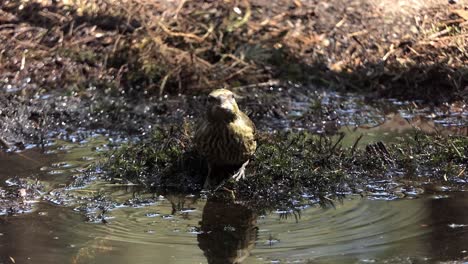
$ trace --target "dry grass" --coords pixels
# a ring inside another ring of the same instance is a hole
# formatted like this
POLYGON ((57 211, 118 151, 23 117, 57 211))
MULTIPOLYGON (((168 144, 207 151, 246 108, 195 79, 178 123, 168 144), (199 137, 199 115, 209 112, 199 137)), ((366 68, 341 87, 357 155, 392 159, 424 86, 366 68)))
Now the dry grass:
POLYGON ((467 78, 467 11, 463 8, 465 1, 451 7, 443 0, 401 0, 396 2, 387 0, 372 1, 368 0, 297 1, 277 0, 272 2, 263 0, 186 1, 110 0, 69 0, 63 1, 32 0, 28 1, 4 1, 0 6, 2 17, 0 28, 0 75, 4 78, 3 86, 20 83, 25 77, 31 77, 37 87, 75 87, 75 91, 91 86, 119 87, 159 94, 167 92, 193 92, 222 86, 233 87, 279 79, 321 83, 345 89, 370 91, 382 95, 429 99, 443 93, 445 99, 459 99, 468 97, 467 78))

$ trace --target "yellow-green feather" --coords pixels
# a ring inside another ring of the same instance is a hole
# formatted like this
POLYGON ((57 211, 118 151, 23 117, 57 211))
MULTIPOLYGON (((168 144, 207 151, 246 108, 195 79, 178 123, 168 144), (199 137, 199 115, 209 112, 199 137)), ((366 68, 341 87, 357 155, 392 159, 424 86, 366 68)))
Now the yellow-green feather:
POLYGON ((198 151, 207 158, 209 163, 216 165, 240 165, 249 159, 254 153, 256 149, 255 132, 255 126, 248 116, 240 111, 237 112, 235 119, 231 122, 210 122, 206 120, 203 120, 196 132, 195 141, 198 151))

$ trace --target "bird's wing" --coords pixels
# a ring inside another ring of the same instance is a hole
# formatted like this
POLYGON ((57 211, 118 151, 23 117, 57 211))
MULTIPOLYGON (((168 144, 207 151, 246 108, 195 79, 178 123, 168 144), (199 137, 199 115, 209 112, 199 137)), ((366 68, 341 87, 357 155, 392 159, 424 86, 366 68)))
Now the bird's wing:
POLYGON ((256 137, 257 132, 256 127, 254 123, 245 113, 241 112, 242 118, 245 122, 247 125, 248 126, 254 131, 252 131, 253 133, 255 139, 256 137))

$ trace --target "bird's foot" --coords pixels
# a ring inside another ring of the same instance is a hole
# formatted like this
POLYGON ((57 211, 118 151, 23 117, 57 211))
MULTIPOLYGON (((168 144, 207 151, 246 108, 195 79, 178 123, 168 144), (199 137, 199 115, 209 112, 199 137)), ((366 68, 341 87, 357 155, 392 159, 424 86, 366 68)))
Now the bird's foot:
POLYGON ((239 181, 240 179, 244 179, 245 177, 245 171, 246 167, 249 163, 249 160, 248 160, 244 163, 243 163, 241 167, 232 177, 234 180, 239 181))
POLYGON ((203 185, 203 189, 205 190, 209 190, 211 187, 210 177, 211 177, 212 168, 210 164, 208 164, 208 173, 206 177, 203 185))
POLYGON ((209 190, 211 186, 210 184, 209 175, 205 180, 204 184, 203 185, 203 189, 205 190, 209 190))
POLYGON ((227 181, 224 181, 214 189, 212 190, 212 194, 215 195, 218 191, 219 190, 225 191, 226 192, 230 194, 230 198, 233 200, 237 199, 236 198, 235 193, 235 191, 227 188, 223 186, 226 182, 227 181))
POLYGON ((229 193, 230 194, 230 198, 233 200, 234 200, 236 199, 235 192, 232 190, 225 187, 223 187, 223 190, 229 193))

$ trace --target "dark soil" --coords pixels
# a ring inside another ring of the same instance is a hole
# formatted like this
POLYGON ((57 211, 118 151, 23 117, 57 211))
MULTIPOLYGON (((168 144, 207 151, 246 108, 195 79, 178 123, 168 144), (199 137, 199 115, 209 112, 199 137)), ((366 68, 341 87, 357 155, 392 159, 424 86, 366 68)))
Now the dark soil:
POLYGON ((0 3, 0 147, 4 149, 22 148, 25 143, 32 142, 40 145, 51 132, 73 130, 80 128, 107 128, 119 131, 143 133, 156 123, 164 123, 191 117, 199 113, 200 99, 192 96, 223 86, 242 92, 245 97, 244 103, 255 118, 267 115, 273 118, 284 118, 283 104, 266 96, 261 92, 275 84, 292 88, 292 83, 305 83, 310 92, 288 93, 288 96, 304 95, 309 98, 318 87, 358 92, 372 98, 383 96, 405 99, 421 99, 432 104, 458 101, 457 105, 464 105, 467 99, 466 2, 460 1, 452 6, 443 0, 421 1, 400 1, 396 4, 385 0, 284 1, 177 1, 152 4, 143 0, 118 1, 88 0, 78 2, 38 0, 23 2, 6 0, 0 3), (167 101, 164 94, 172 95, 167 101))
POLYGON ((151 5, 143 0, 122 1, 86 0, 79 3, 48 1, 32 1, 28 2, 4 1, 1 5, 2 18, 0 32, 2 56, 2 86, 4 90, 26 90, 30 94, 42 89, 60 89, 79 92, 92 86, 98 89, 124 89, 127 97, 132 94, 196 93, 222 86, 233 87, 263 82, 275 79, 315 82, 347 90, 373 92, 381 95, 434 100, 450 100, 466 98, 466 13, 463 0, 453 6, 442 0, 422 1, 399 1, 395 3, 384 0, 376 1, 359 0, 307 1, 216 1, 212 2, 176 1, 151 5))
MULTIPOLYGON (((215 88, 226 87, 240 93, 239 102, 262 131, 274 132, 299 127, 323 135, 299 134, 266 135, 252 166, 256 181, 225 184, 236 189, 239 199, 267 201, 257 207, 279 206, 292 207, 293 199, 301 200, 304 193, 310 193, 310 201, 324 203, 349 191, 364 192, 373 190, 359 189, 363 174, 369 182, 381 180, 377 175, 392 176, 403 170, 410 176, 418 177, 439 167, 433 179, 455 183, 466 179, 466 138, 416 138, 407 145, 371 145, 365 150, 343 149, 326 134, 335 134, 342 123, 338 111, 346 108, 338 100, 323 104, 321 91, 351 92, 366 96, 368 104, 375 104, 380 97, 416 100, 417 104, 442 105, 459 113, 466 111, 468 97, 467 8, 465 0, 449 5, 445 0, 413 1, 370 0, 292 1, 281 0, 193 1, 100 0, 64 1, 43 0, 21 1, 6 0, 0 2, 0 148, 8 151, 24 149, 30 142, 43 147, 50 138, 65 136, 72 131, 97 129, 141 136, 142 143, 134 145, 130 144, 115 153, 107 164, 114 181, 132 181, 147 187, 161 186, 169 190, 187 187, 180 192, 198 190, 203 176, 186 178, 181 167, 205 170, 191 154, 188 141, 170 133, 163 138, 151 134, 155 127, 166 129, 173 123, 180 134, 180 123, 199 117, 203 108, 203 94, 215 88), (306 102, 308 106, 294 119, 295 102, 306 102), (280 183, 270 190, 271 182, 280 183)), ((0 191, 0 208, 11 208, 0 213, 11 214, 29 210, 27 199, 35 196, 40 187, 20 182, 0 191)), ((108 200, 97 197, 104 205, 108 200)), ((103 217, 96 216, 97 221, 104 221, 103 217)))

